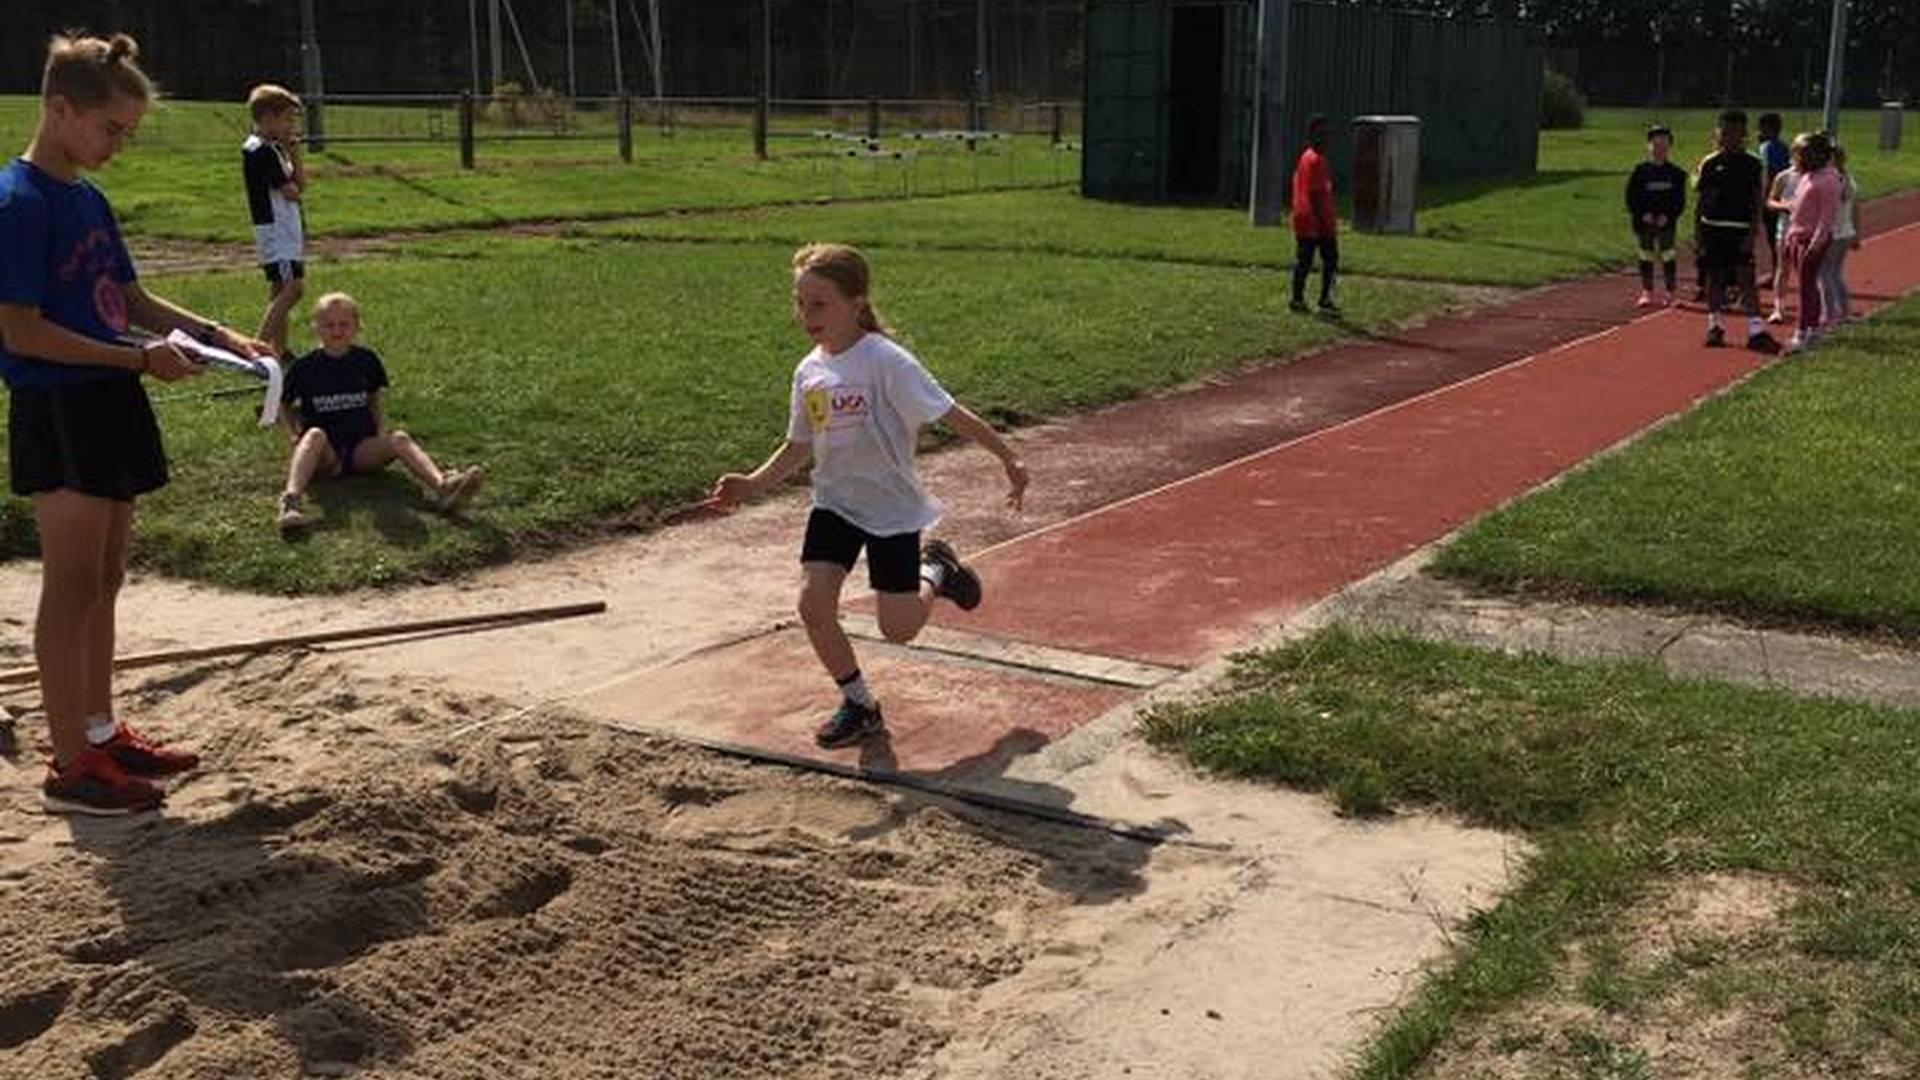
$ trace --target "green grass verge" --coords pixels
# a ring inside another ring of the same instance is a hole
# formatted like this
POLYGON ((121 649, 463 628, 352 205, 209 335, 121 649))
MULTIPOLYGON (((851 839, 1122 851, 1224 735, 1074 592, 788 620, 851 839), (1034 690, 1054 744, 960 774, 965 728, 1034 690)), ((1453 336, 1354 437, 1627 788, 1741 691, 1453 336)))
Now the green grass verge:
MULTIPOLYGON (((1738 1009, 1771 1020, 1742 1052, 1762 1075, 1867 1075, 1912 1075, 1920 1063, 1920 791, 1911 782, 1920 761, 1913 713, 1670 678, 1649 664, 1573 664, 1334 630, 1281 650, 1241 658, 1220 701, 1156 709, 1144 723, 1149 740, 1217 773, 1327 792, 1346 812, 1372 815, 1393 804, 1438 807, 1482 824, 1523 832, 1538 846, 1513 894, 1471 919, 1447 963, 1374 1038, 1353 1070, 1363 1080, 1422 1076, 1422 1065, 1496 1013, 1511 1017, 1539 1004, 1550 1018, 1575 1005, 1631 1028, 1738 1009), (1797 896, 1773 938, 1703 941, 1673 964, 1648 965, 1606 944, 1627 934, 1629 906, 1656 891, 1708 873, 1763 874, 1797 896), (1563 976, 1575 945, 1584 959, 1581 978, 1563 976)), ((1636 1057, 1631 1045, 1610 1047, 1599 1032, 1549 1029, 1563 1064, 1584 1057, 1598 1070, 1551 1075, 1625 1076, 1636 1057)))
POLYGON ((1474 523, 1437 558, 1437 571, 1497 585, 1714 609, 1739 615, 1823 621, 1914 636, 1920 630, 1920 513, 1920 446, 1912 437, 1914 415, 1920 414, 1920 298, 1884 310, 1868 324, 1850 327, 1814 352, 1762 371, 1746 384, 1619 453, 1597 461, 1553 486, 1474 523))
MULTIPOLYGON (((788 247, 451 238, 419 245, 411 258, 330 264, 324 287, 351 290, 365 305, 367 342, 382 353, 395 380, 390 414, 441 460, 488 465, 489 485, 466 526, 434 517, 399 474, 319 488, 326 519, 305 542, 285 544, 273 533, 269 512, 284 469, 284 438, 249 426, 247 399, 173 400, 158 405, 174 466, 174 483, 142 502, 133 560, 142 567, 258 590, 305 592, 416 580, 454 572, 557 538, 576 536, 701 496, 718 472, 755 465, 782 437, 790 370, 806 346, 788 318, 788 247)), ((1271 272, 987 253, 963 262, 927 253, 883 252, 875 256, 879 305, 947 386, 976 410, 1004 422, 1091 407, 1221 371, 1246 358, 1287 355, 1340 338, 1341 324, 1292 316, 1271 272)), ((264 288, 252 272, 169 278, 158 291, 239 325, 255 318, 264 288)), ((1382 329, 1446 302, 1437 290, 1361 285, 1346 296, 1350 324, 1382 329)), ((26 501, 0 503, 0 543, 11 556, 35 551, 26 501)), ((154 387, 156 398, 234 384, 215 375, 185 388, 154 387)))
MULTIPOLYGON (((531 220, 576 220, 685 211, 728 211, 816 202, 838 205, 715 217, 661 217, 630 227, 636 236, 793 242, 825 236, 938 249, 1029 250, 1245 265, 1289 265, 1292 254, 1284 230, 1249 230, 1241 211, 1216 208, 1143 208, 1074 198, 1079 157, 1053 150, 1038 136, 987 144, 975 155, 951 143, 902 143, 918 155, 907 162, 848 160, 835 145, 800 137, 776 138, 772 161, 753 160, 745 130, 686 126, 669 138, 643 126, 636 130, 634 165, 618 163, 610 140, 482 143, 478 170, 460 171, 454 144, 344 143, 314 157, 309 222, 316 235, 358 235, 398 229, 496 225, 531 220), (1051 186, 1063 189, 946 205, 913 197, 1051 186), (909 201, 876 206, 857 204, 872 199, 909 201)), ((1538 176, 1527 182, 1432 183, 1424 188, 1417 237, 1346 236, 1344 254, 1352 270, 1368 274, 1513 285, 1534 284, 1618 265, 1628 256, 1620 203, 1624 174, 1643 152, 1641 133, 1649 114, 1633 110, 1593 110, 1586 129, 1542 133, 1538 176)), ((132 234, 245 241, 235 148, 244 128, 238 105, 171 101, 150 116, 136 145, 100 177, 132 234)), ((1920 187, 1920 137, 1895 154, 1864 148, 1855 155, 1858 177, 1869 196, 1920 187)), ((425 133, 420 110, 347 105, 328 111, 335 134, 425 133)), ((31 98, 0 98, 0 141, 24 146, 38 106, 31 98)), ((1685 160, 1704 146, 1713 113, 1691 109, 1662 115, 1680 132, 1685 160)), ((1874 131, 1875 114, 1855 111, 1845 118, 1848 132, 1874 131)), ((610 120, 590 113, 584 123, 601 137, 610 120)))
MULTIPOLYGON (((584 219, 685 209, 712 209, 833 199, 897 198, 1078 182, 1078 157, 1034 135, 982 143, 977 153, 945 141, 909 143, 914 155, 904 160, 847 158, 844 144, 793 136, 776 140, 770 160, 757 161, 745 131, 690 128, 670 137, 637 129, 633 165, 620 162, 612 139, 481 143, 473 171, 459 168, 457 144, 338 143, 309 157, 308 229, 315 235, 364 235, 403 229, 493 226, 546 219, 584 219)), ((134 144, 97 176, 130 234, 217 241, 250 240, 237 151, 245 130, 236 106, 170 101, 151 113, 134 144)), ((12 154, 27 144, 37 112, 36 99, 0 98, 0 136, 12 154)), ((398 110, 343 107, 328 112, 334 131, 381 128, 380 117, 398 110)))

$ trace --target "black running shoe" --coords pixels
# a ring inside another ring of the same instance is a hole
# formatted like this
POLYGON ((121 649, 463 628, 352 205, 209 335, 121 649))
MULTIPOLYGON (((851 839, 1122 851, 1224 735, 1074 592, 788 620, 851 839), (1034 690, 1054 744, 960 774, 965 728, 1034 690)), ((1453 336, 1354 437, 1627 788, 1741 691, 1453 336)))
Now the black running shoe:
POLYGON ((878 703, 871 707, 864 706, 844 698, 841 706, 816 731, 816 744, 823 749, 833 749, 854 745, 884 730, 884 720, 878 703))
POLYGON ((1712 348, 1724 347, 1726 340, 1725 331, 1721 326, 1709 327, 1706 342, 1707 347, 1712 348))
POLYGON ((1339 305, 1330 299, 1322 299, 1318 305, 1319 311, 1326 314, 1337 314, 1341 312, 1339 305))
POLYGON ((1309 313, 1310 309, 1304 300, 1296 299, 1289 302, 1289 309, 1296 313, 1309 313))
POLYGON ((1762 331, 1749 336, 1746 347, 1750 350, 1759 353, 1769 355, 1779 355, 1781 347, 1778 341, 1765 331, 1762 331))
POLYGON ((936 595, 945 597, 964 610, 972 610, 980 604, 982 597, 982 586, 977 574, 963 563, 950 545, 941 540, 932 540, 922 548, 922 562, 940 567, 943 572, 941 583, 936 589, 936 595))

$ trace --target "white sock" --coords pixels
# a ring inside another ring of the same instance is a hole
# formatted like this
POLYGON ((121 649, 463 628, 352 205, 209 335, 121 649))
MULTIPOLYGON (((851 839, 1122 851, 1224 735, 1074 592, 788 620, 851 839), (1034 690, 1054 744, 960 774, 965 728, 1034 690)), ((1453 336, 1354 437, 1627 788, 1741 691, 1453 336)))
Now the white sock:
POLYGON ((865 682, 862 674, 857 670, 847 680, 838 682, 840 688, 847 700, 867 708, 875 707, 876 701, 865 682))
POLYGON ((95 746, 103 745, 111 741, 116 730, 116 724, 112 716, 107 714, 97 714, 86 718, 86 734, 88 742, 95 746))
POLYGON ((1723 323, 1721 315, 1716 312, 1708 314, 1708 325, 1710 329, 1716 329, 1723 328, 1723 323))
POLYGON ((942 586, 948 569, 942 564, 931 562, 921 563, 920 574, 921 578, 931 584, 937 590, 942 586))

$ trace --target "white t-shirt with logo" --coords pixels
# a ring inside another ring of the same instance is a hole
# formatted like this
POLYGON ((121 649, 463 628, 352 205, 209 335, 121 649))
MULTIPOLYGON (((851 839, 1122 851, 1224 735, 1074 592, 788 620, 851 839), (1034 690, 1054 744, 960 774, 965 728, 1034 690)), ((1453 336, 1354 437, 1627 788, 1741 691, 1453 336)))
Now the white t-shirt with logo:
POLYGON ((813 506, 835 513, 870 535, 887 536, 924 530, 939 520, 942 507, 921 488, 913 465, 918 428, 948 414, 955 402, 911 353, 883 334, 869 333, 841 354, 830 354, 818 346, 800 361, 793 377, 789 440, 811 446, 813 506))

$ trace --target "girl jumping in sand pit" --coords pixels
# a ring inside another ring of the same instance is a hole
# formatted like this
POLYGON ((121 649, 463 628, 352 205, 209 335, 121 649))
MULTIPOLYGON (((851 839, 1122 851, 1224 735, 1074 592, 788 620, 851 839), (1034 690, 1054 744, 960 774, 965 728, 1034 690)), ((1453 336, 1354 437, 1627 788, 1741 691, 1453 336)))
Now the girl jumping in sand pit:
POLYGON ((812 508, 800 557, 804 577, 797 608, 816 654, 843 694, 842 704, 814 733, 821 748, 850 746, 885 729, 880 704, 866 684, 838 615, 842 587, 862 549, 866 551, 869 580, 877 595, 879 626, 888 641, 907 643, 921 631, 938 597, 970 610, 982 601, 981 581, 943 540, 921 544, 921 533, 937 522, 941 506, 920 488, 913 461, 918 428, 937 420, 991 452, 1004 464, 1010 506, 1019 509, 1029 480, 1026 468, 993 429, 950 396, 912 354, 894 340, 869 300, 870 267, 857 249, 818 243, 800 249, 793 258, 795 317, 816 347, 799 362, 793 380, 786 443, 751 474, 724 474, 712 489, 712 505, 727 510, 765 494, 811 460, 812 508))

